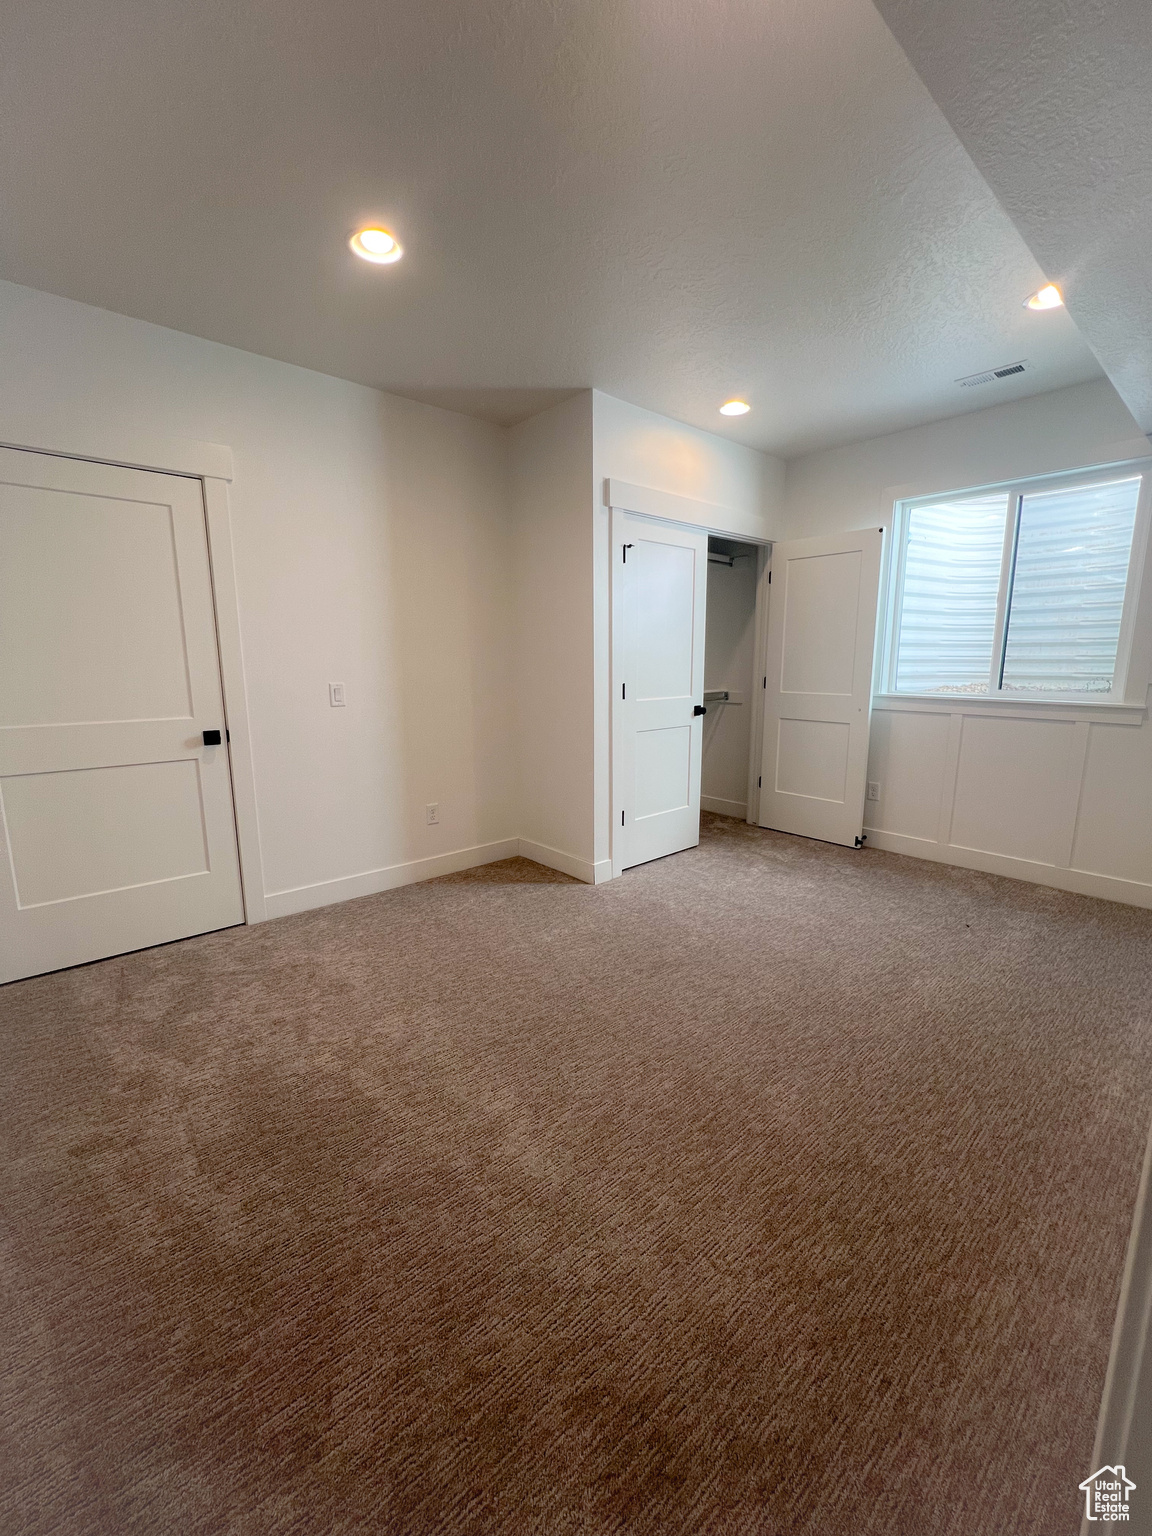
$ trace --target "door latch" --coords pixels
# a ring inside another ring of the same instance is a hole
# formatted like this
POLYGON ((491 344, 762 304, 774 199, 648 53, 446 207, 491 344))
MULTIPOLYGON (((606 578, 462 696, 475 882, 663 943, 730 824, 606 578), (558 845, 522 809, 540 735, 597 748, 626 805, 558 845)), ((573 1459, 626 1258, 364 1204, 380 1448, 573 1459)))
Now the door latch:
POLYGON ((706 706, 701 704, 699 705, 695 705, 693 711, 693 716, 704 716, 707 712, 706 706))
POLYGON ((202 737, 204 746, 219 746, 222 742, 222 732, 218 729, 203 730, 202 737))

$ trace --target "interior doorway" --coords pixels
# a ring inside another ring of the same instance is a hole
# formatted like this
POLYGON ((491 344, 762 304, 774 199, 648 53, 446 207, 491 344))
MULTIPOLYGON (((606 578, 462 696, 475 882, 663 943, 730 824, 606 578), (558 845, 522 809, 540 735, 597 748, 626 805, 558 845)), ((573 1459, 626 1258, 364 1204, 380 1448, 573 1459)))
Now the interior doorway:
POLYGON ((821 538, 778 542, 774 547, 764 674, 762 777, 758 821, 764 827, 855 847, 863 845, 863 822, 883 529, 867 528, 821 538))
POLYGON ((813 838, 861 846, 882 530, 864 529, 824 538, 763 545, 613 508, 613 874, 698 844, 701 809, 813 838))
POLYGON ((0 451, 0 981, 33 975, 245 921, 202 483, 194 478, 11 449, 0 451))
POLYGON ((701 809, 746 820, 749 813, 749 770, 756 669, 757 591, 762 546, 710 534, 708 544, 705 676, 701 787, 701 809))
POLYGON ((699 843, 701 809, 746 819, 758 809, 751 787, 756 781, 760 731, 757 660, 762 643, 768 547, 614 507, 612 526, 612 836, 613 874, 689 848, 699 843))
POLYGON ((613 874, 696 845, 699 833, 708 535, 702 530, 613 509, 613 779, 614 783, 613 874))

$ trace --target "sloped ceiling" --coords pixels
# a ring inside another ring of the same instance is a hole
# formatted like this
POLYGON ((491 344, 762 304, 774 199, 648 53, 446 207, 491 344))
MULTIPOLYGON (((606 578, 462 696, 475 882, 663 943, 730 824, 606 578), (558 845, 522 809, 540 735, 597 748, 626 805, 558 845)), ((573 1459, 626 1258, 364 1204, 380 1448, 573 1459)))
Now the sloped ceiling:
POLYGON ((936 0, 877 0, 877 7, 975 163, 1048 276, 1063 287, 1070 314, 1144 432, 1152 432, 1152 3, 1147 0, 969 0, 945 5, 936 0))

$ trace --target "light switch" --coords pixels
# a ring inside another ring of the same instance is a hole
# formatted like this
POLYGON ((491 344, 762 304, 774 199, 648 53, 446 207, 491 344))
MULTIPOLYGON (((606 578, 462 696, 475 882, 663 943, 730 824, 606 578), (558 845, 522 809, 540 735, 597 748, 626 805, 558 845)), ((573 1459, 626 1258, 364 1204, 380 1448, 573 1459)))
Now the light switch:
POLYGON ((345 686, 343 682, 329 683, 330 707, 345 707, 345 686))

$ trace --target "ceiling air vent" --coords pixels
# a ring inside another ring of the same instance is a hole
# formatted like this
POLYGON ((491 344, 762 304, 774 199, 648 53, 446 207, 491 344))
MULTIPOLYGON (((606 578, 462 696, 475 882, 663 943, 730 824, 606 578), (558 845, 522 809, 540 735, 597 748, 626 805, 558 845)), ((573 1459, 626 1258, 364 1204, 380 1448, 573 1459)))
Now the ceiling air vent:
POLYGON ((962 387, 974 387, 988 384, 994 381, 1023 373, 1026 369, 1026 361, 1021 361, 962 378, 955 381, 962 387))

